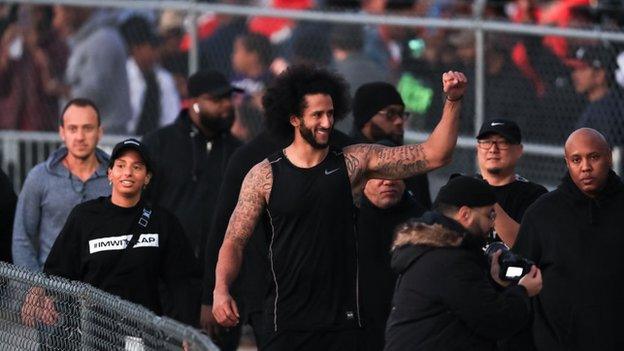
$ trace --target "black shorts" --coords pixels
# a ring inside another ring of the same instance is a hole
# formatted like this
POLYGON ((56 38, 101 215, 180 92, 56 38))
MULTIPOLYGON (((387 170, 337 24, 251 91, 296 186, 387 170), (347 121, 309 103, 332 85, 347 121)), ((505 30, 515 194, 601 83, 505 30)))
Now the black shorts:
POLYGON ((349 329, 351 330, 329 331, 284 331, 275 333, 270 336, 261 351, 290 351, 294 350, 301 351, 315 351, 319 350, 330 351, 358 351, 358 341, 362 332, 360 329, 349 329))

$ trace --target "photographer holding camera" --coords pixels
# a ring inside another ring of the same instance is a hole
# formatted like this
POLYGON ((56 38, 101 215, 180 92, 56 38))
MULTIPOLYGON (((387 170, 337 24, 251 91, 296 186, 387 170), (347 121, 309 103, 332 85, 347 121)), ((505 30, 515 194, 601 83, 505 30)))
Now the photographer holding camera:
POLYGON ((490 266, 482 249, 488 234, 493 227, 495 216, 494 206, 496 198, 488 184, 481 180, 464 176, 456 176, 441 188, 434 204, 434 210, 399 227, 393 246, 392 266, 400 275, 395 289, 390 316, 387 323, 385 350, 490 350, 496 348, 496 341, 509 337, 522 328, 529 320, 529 298, 538 294, 543 286, 540 270, 533 265, 527 274, 519 280, 518 285, 500 278, 499 258, 503 252, 499 249, 492 253, 490 266))

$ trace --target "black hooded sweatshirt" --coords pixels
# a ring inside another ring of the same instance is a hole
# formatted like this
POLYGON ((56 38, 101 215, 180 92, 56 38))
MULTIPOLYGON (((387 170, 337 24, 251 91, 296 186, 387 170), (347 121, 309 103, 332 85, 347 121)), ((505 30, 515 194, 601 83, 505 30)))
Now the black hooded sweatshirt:
POLYGON ((161 280, 166 287, 176 312, 172 317, 187 324, 195 324, 198 313, 193 298, 192 280, 198 278, 197 264, 179 221, 167 210, 158 206, 149 206, 143 199, 133 207, 125 208, 114 205, 108 197, 101 197, 78 205, 71 211, 65 224, 54 244, 44 266, 45 273, 83 282, 132 302, 142 305, 158 314, 162 313, 158 284, 161 280), (145 227, 137 224, 144 209, 151 210, 148 220, 144 221, 145 227), (134 234, 139 235, 136 245, 129 249, 125 249, 134 234))
POLYGON ((621 256, 624 251, 624 227, 622 217, 624 213, 624 185, 618 176, 611 170, 605 187, 596 198, 592 199, 582 193, 567 173, 556 190, 541 197, 525 212, 514 251, 532 260, 542 269, 543 289, 532 302, 535 316, 533 326, 534 341, 538 350, 624 350, 624 335, 621 330, 621 319, 624 314, 624 264, 621 256))
POLYGON ((143 196, 153 203, 164 207, 173 213, 180 221, 188 237, 197 258, 203 250, 204 238, 208 230, 227 163, 231 154, 242 144, 227 131, 223 132, 209 139, 194 125, 190 119, 187 109, 183 109, 174 123, 146 135, 143 140, 156 166, 153 180, 143 196))
POLYGON ((464 228, 457 222, 436 212, 427 212, 418 220, 419 224, 409 232, 399 232, 393 246, 392 267, 399 275, 392 303, 392 309, 387 323, 385 351, 420 350, 495 350, 497 340, 509 337, 522 328, 529 318, 529 301, 525 287, 513 285, 503 290, 492 282, 486 258, 480 248, 483 240, 465 232, 464 228))
POLYGON ((391 258, 390 248, 396 227, 411 218, 418 218, 426 211, 413 197, 410 192, 405 191, 399 203, 387 209, 382 209, 377 207, 369 201, 367 197, 363 195, 357 221, 358 241, 358 247, 360 271, 361 311, 364 322, 365 334, 363 338, 363 350, 383 350, 385 325, 390 311, 392 296, 397 275, 393 272, 390 264, 391 258))

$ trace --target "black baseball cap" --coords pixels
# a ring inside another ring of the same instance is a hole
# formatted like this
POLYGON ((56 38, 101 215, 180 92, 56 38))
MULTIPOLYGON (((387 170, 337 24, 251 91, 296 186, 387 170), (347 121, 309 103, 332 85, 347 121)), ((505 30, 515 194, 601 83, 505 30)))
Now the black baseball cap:
POLYGON ((188 91, 190 97, 197 97, 203 94, 209 94, 212 96, 216 97, 225 95, 229 93, 236 92, 242 93, 245 90, 231 85, 225 76, 221 73, 215 70, 206 70, 197 72, 189 77, 187 85, 188 91))
POLYGON ((116 144, 113 149, 110 159, 109 164, 109 168, 112 168, 115 160, 119 158, 125 151, 129 150, 133 150, 139 153, 142 158, 148 172, 153 172, 153 165, 147 149, 138 139, 130 138, 116 144))
POLYGON ((480 129, 476 139, 481 139, 485 137, 490 134, 498 134, 505 138, 509 142, 513 144, 520 144, 522 140, 521 132, 519 126, 513 121, 505 119, 495 119, 484 122, 480 129))
POLYGON ((612 70, 615 63, 615 56, 617 55, 617 51, 607 45, 592 45, 588 46, 581 46, 576 49, 573 57, 569 58, 564 61, 567 66, 573 69, 577 69, 586 67, 590 67, 596 69, 604 69, 608 71, 612 70))

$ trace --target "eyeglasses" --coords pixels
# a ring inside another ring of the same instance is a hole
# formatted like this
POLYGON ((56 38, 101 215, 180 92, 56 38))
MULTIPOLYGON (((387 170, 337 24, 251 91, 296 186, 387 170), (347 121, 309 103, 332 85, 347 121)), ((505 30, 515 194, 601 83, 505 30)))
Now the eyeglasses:
POLYGON ((401 118, 404 121, 408 119, 411 115, 409 112, 405 112, 396 110, 382 110, 378 112, 378 114, 385 117, 385 119, 392 122, 393 121, 397 118, 401 118))
POLYGON ((513 144, 506 140, 491 140, 485 139, 483 140, 479 140, 477 141, 478 147, 485 150, 489 150, 492 146, 492 145, 496 145, 499 150, 504 150, 509 149, 510 145, 512 145, 513 144))

